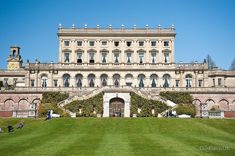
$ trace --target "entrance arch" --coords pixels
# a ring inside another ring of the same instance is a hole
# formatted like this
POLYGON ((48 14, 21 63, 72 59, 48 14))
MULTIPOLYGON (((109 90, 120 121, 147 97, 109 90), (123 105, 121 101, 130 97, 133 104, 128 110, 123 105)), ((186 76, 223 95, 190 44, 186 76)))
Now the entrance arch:
POLYGON ((109 116, 112 117, 124 117, 124 100, 121 98, 117 98, 119 97, 115 98, 114 98, 110 100, 109 105, 109 116))

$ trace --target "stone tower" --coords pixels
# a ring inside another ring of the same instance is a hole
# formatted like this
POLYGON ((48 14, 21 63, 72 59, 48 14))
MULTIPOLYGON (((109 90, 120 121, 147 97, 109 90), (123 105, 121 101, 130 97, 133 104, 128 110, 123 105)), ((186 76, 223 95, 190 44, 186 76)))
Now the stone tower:
POLYGON ((7 66, 8 70, 16 70, 22 68, 22 63, 23 61, 20 54, 20 47, 15 46, 11 46, 10 49, 10 55, 8 57, 7 62, 8 62, 7 66))

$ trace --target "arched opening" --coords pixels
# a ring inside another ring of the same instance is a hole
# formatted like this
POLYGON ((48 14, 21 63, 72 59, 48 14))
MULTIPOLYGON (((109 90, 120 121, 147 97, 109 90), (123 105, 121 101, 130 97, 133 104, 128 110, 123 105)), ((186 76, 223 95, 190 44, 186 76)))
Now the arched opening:
POLYGON ((88 83, 89 87, 95 87, 95 75, 93 74, 89 74, 88 77, 88 81, 89 85, 88 83))
POLYGON ((186 83, 186 88, 191 88, 192 86, 192 75, 191 74, 187 74, 185 77, 186 83))
POLYGON ((153 87, 153 88, 157 87, 157 80, 158 76, 156 74, 152 74, 150 77, 151 83, 151 87, 153 87))
POLYGON ((133 75, 132 74, 128 74, 125 76, 126 82, 127 87, 128 86, 132 86, 133 79, 133 75))
POLYGON ((41 79, 41 86, 42 88, 46 88, 47 86, 47 84, 48 78, 46 74, 42 74, 41 79))
POLYGON ((200 116, 201 108, 201 104, 200 106, 201 102, 199 99, 195 99, 191 102, 194 104, 196 108, 196 116, 200 116))
POLYGON ((63 81, 64 87, 69 87, 70 85, 70 75, 68 74, 64 74, 63 77, 63 81))
POLYGON ((110 100, 109 107, 109 116, 112 117, 124 117, 124 100, 121 98, 114 98, 110 100))
POLYGON ((83 78, 82 74, 77 74, 76 77, 76 85, 78 88, 82 88, 82 78, 83 78))
POLYGON ((102 87, 107 86, 107 82, 108 78, 107 74, 102 74, 100 77, 101 82, 101 86, 104 86, 102 87))
POLYGON ((163 77, 163 84, 164 82, 163 86, 164 88, 168 88, 170 86, 170 82, 171 76, 168 74, 164 74, 163 77))
POLYGON ((229 111, 229 102, 225 99, 223 99, 219 101, 219 109, 222 111, 229 111))
POLYGON ((117 87, 121 86, 120 85, 120 75, 118 74, 114 74, 113 77, 114 86, 117 87))
POLYGON ((138 76, 139 82, 139 88, 144 88, 144 83, 145 75, 141 74, 138 76))

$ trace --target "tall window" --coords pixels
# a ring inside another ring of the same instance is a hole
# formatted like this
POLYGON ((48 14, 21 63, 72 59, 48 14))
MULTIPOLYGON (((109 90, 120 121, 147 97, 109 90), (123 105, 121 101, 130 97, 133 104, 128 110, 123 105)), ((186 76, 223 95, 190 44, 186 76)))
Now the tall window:
POLYGON ((120 75, 118 74, 114 74, 113 77, 114 85, 115 87, 119 87, 120 85, 120 75))
POLYGON ((134 75, 128 74, 126 76, 126 85, 128 86, 132 86, 133 76, 134 75))
POLYGON ((144 88, 144 83, 145 75, 141 74, 138 76, 139 84, 139 88, 144 88))
POLYGON ((70 75, 68 74, 64 74, 63 77, 63 83, 64 87, 69 87, 70 85, 70 75))
POLYGON ((156 74, 152 74, 150 77, 151 83, 151 87, 154 87, 152 88, 157 87, 157 80, 158 76, 156 74))
POLYGON ((141 65, 144 61, 144 54, 145 53, 141 52, 139 54, 139 62, 141 65))
POLYGON ((164 63, 169 63, 169 53, 168 52, 164 52, 164 63))
POLYGON ((82 63, 82 52, 78 52, 77 55, 77 63, 82 63))
POLYGON ((94 74, 90 74, 89 73, 88 78, 89 87, 95 87, 95 75, 94 74))
POLYGON ((127 63, 131 63, 131 52, 128 52, 127 55, 127 63))
POLYGON ((177 87, 179 87, 179 84, 180 80, 175 80, 176 84, 174 85, 177 87))
POLYGON ((89 53, 89 63, 95 63, 94 56, 96 54, 92 53, 89 53))
POLYGON ((70 61, 70 53, 66 52, 64 54, 64 63, 69 63, 70 61))
POLYGON ((119 53, 114 53, 114 60, 115 58, 114 63, 117 64, 119 63, 119 53))
POLYGON ((187 74, 185 78, 186 78, 186 88, 188 88, 192 87, 192 75, 191 74, 187 74))
POLYGON ((83 76, 81 74, 77 74, 76 77, 76 85, 78 88, 82 88, 82 80, 83 76))
POLYGON ((48 81, 47 75, 42 75, 41 80, 41 86, 42 88, 46 88, 47 86, 47 79, 48 81))
POLYGON ((218 86, 221 86, 222 84, 222 79, 220 78, 218 78, 218 86))
POLYGON ((64 41, 64 46, 69 46, 70 42, 68 41, 64 41))
POLYGON ((169 74, 164 74, 163 77, 163 87, 166 88, 170 86, 170 80, 171 78, 169 74))
POLYGON ((198 80, 198 87, 202 87, 202 80, 198 80))
POLYGON ((102 54, 102 63, 107 63, 107 54, 108 53, 104 52, 102 54))
POLYGON ((31 87, 35 87, 35 80, 31 80, 31 87))
POLYGON ((58 85, 58 80, 54 80, 54 87, 57 87, 58 85))
POLYGON ((100 78, 101 78, 101 86, 107 86, 107 82, 108 76, 106 74, 102 74, 100 78))
POLYGON ((213 86, 215 86, 215 78, 213 78, 213 86))
POLYGON ((151 63, 154 64, 157 62, 156 59, 156 52, 152 52, 151 55, 151 63))

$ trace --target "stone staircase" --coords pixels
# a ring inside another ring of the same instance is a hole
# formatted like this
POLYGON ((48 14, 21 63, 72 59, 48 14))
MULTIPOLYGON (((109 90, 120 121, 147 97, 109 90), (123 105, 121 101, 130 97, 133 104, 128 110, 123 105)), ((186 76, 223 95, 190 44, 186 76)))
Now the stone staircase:
MULTIPOLYGON (((129 86, 124 86, 116 88, 117 87, 109 86, 104 86, 106 87, 102 87, 91 89, 86 89, 75 92, 70 93, 70 96, 66 99, 62 101, 57 104, 60 108, 64 109, 64 106, 76 100, 85 100, 95 96, 96 95, 102 92, 133 92, 138 95, 144 98, 153 100, 157 100, 167 104, 167 105, 171 107, 172 110, 174 108, 178 105, 173 102, 164 98, 159 95, 159 91, 156 89, 146 89, 136 88, 129 86)), ((67 110, 65 111, 71 115, 71 117, 76 117, 76 114, 67 110)), ((165 111, 160 114, 164 115, 168 110, 165 111)))

